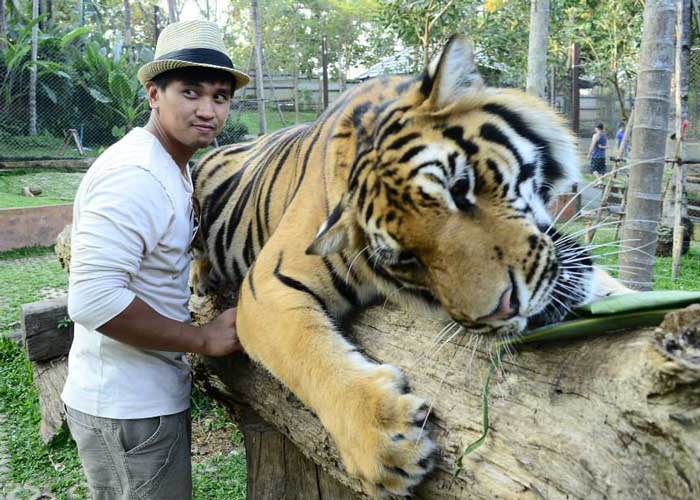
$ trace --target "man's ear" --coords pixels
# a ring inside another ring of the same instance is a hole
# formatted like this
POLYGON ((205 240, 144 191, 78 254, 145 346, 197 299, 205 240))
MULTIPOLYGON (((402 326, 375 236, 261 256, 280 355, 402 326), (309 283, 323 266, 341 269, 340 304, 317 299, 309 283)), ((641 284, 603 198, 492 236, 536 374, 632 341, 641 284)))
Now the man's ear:
POLYGON ((463 35, 453 35, 438 57, 434 59, 424 72, 421 91, 426 98, 425 105, 436 110, 444 107, 460 97, 474 94, 482 90, 485 86, 476 64, 474 56, 473 46, 467 37, 463 35))
POLYGON ((313 242, 306 248, 306 255, 314 255, 325 256, 337 253, 344 249, 348 244, 350 240, 349 234, 350 226, 350 219, 349 212, 346 205, 346 197, 343 197, 326 220, 321 226, 317 235, 313 242))
POLYGON ((146 93, 150 109, 158 109, 158 103, 159 93, 160 89, 157 87, 153 81, 147 81, 145 84, 146 93))

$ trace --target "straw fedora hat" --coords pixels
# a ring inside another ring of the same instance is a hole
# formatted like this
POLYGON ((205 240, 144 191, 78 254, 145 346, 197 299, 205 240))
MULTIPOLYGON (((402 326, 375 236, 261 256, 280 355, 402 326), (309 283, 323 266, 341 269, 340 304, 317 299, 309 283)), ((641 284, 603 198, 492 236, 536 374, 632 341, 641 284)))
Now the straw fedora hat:
POLYGON ((222 36, 216 24, 212 22, 201 20, 178 22, 169 25, 161 32, 156 45, 154 60, 143 65, 139 70, 137 76, 139 81, 144 84, 159 74, 173 69, 189 67, 201 67, 217 69, 230 73, 234 78, 234 90, 246 85, 250 79, 248 75, 235 69, 232 62, 225 49, 222 36))

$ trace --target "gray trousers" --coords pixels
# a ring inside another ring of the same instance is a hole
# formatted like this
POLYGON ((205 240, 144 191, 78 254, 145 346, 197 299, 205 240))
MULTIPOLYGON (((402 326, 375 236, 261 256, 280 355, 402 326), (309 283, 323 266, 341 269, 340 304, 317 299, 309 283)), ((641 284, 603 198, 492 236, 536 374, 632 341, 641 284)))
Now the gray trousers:
POLYGON ((71 434, 76 442, 80 459, 94 500, 189 500, 192 496, 191 459, 190 455, 191 425, 189 410, 173 415, 139 419, 115 419, 92 416, 66 406, 66 415, 71 434))

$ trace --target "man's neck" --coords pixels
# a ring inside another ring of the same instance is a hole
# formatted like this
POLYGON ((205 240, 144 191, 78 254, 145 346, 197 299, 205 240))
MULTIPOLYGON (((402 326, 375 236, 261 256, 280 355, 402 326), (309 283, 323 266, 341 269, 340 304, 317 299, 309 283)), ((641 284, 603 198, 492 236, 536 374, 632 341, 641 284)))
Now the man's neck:
POLYGON ((165 132, 156 119, 152 116, 149 120, 144 129, 156 137, 163 147, 171 156, 182 172, 184 172, 188 162, 196 150, 183 145, 174 140, 170 137, 165 132))

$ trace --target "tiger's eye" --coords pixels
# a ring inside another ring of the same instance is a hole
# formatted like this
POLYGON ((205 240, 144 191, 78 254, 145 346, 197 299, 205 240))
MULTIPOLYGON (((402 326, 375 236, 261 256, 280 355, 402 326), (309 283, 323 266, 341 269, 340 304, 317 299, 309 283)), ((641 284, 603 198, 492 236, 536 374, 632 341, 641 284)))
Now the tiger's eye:
POLYGON ((450 192, 456 205, 461 211, 468 212, 474 208, 474 204, 466 198, 470 190, 470 183, 468 178, 460 178, 452 185, 450 192))

